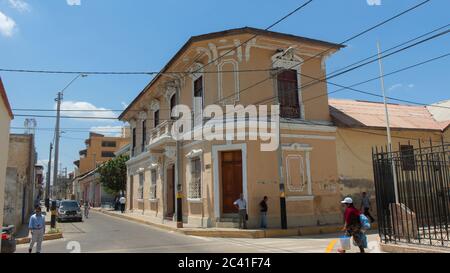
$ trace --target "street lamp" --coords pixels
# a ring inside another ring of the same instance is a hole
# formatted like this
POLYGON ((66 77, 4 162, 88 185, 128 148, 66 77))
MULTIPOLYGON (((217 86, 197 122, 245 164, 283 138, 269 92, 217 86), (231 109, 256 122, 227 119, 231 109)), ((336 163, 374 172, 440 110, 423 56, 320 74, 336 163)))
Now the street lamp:
POLYGON ((60 109, 64 91, 70 86, 78 79, 81 77, 87 77, 87 74, 79 74, 74 78, 59 92, 58 91, 57 97, 55 100, 57 103, 57 113, 55 131, 55 158, 53 174, 53 179, 54 185, 56 185, 58 180, 58 169, 59 151, 60 129, 60 113, 61 109, 60 109))

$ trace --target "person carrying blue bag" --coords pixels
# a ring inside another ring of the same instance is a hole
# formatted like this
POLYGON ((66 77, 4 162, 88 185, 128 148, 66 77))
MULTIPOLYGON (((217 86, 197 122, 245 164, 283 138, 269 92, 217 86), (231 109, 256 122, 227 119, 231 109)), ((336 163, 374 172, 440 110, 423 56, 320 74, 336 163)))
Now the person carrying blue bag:
MULTIPOLYGON (((345 235, 349 237, 353 237, 353 241, 355 245, 359 247, 361 253, 364 253, 366 251, 363 249, 367 248, 367 238, 363 232, 363 225, 361 219, 361 214, 359 210, 354 207, 352 198, 348 197, 341 202, 345 207, 344 219, 345 223, 344 228, 343 226, 343 231, 345 231, 345 235)), ((345 250, 341 248, 338 251, 345 254, 345 250)), ((366 218, 368 217, 363 216, 366 218)))

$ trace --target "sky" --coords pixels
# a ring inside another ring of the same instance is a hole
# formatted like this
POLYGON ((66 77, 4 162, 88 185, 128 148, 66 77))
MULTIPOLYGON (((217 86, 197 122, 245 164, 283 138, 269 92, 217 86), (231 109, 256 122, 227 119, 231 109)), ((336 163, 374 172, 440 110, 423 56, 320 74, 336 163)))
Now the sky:
MULTIPOLYGON (((265 28, 306 1, 283 0, 229 1, 193 0, 188 1, 174 0, 159 1, 137 0, 129 1, 117 0, 0 0, 0 69, 64 70, 71 71, 159 71, 191 36, 245 26, 265 28)), ((309 5, 270 30, 338 43, 422 1, 418 0, 315 0, 309 5)), ((450 0, 433 0, 419 8, 383 26, 347 43, 345 48, 327 60, 327 71, 331 72, 377 52, 376 42, 380 42, 382 49, 391 47, 450 23, 450 0)), ((64 93, 63 109, 93 109, 116 110, 92 113, 104 117, 116 117, 129 104, 152 78, 144 75, 112 76, 92 75, 77 79, 64 93)), ((429 104, 450 98, 450 56, 440 60, 385 78, 387 94, 392 97, 429 104)), ((55 95, 73 79, 75 75, 58 75, 0 72, 13 109, 33 108, 55 109, 55 95)), ((74 169, 73 161, 77 159, 90 130, 112 133, 114 128, 124 124, 113 120, 82 120, 62 119, 63 132, 60 145, 60 161, 63 168, 74 169)), ((446 35, 382 60, 386 73, 450 52, 450 35, 446 35)), ((39 163, 44 164, 48 163, 49 145, 54 137, 55 118, 37 118, 36 143, 39 163)), ((378 63, 374 63, 332 79, 335 84, 350 85, 379 75, 378 63)), ((344 90, 330 97, 380 101, 379 98, 344 90)), ((16 116, 11 125, 13 133, 23 133, 25 118, 16 116)), ((357 87, 362 90, 380 94, 380 81, 376 81, 357 87)), ((42 113, 14 111, 15 114, 40 114, 51 115, 55 113, 42 113)), ((332 92, 336 87, 329 85, 327 91, 332 92)), ((78 116, 87 112, 73 113, 78 116)))

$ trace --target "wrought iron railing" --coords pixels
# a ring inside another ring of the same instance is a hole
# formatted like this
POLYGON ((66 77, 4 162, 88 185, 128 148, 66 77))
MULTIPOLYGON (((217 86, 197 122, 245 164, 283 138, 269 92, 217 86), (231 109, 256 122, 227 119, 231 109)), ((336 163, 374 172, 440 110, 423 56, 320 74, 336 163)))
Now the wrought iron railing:
POLYGON ((430 145, 424 148, 419 141, 414 148, 411 143, 399 146, 397 151, 386 152, 386 147, 373 150, 373 165, 379 223, 379 231, 381 239, 386 243, 396 243, 400 242, 414 244, 445 247, 450 247, 449 227, 450 221, 450 144, 442 142, 438 145, 430 145), (397 201, 394 183, 394 174, 397 181, 397 201))

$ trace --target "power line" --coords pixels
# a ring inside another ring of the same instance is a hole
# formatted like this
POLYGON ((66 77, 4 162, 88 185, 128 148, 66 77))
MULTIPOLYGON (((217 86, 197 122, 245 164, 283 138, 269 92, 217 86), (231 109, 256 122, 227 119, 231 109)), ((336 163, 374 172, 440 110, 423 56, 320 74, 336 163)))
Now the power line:
MULTIPOLYGON (((405 45, 436 32, 448 27, 450 24, 446 24, 446 25, 440 27, 426 33, 419 36, 417 36, 407 41, 401 43, 392 47, 382 51, 381 53, 384 54, 390 51, 405 45)), ((376 53, 368 57, 362 59, 356 62, 351 64, 335 70, 332 72, 328 73, 329 75, 330 76, 341 71, 353 66, 374 58, 378 59, 378 54, 376 53)))
MULTIPOLYGON (((446 57, 450 56, 450 53, 446 53, 437 57, 432 58, 400 69, 390 72, 384 75, 384 77, 391 76, 398 73, 417 67, 446 57)), ((318 95, 308 99, 304 100, 302 100, 303 103, 314 100, 320 98, 324 96, 328 96, 335 93, 347 90, 348 88, 357 86, 376 80, 380 78, 382 76, 378 76, 350 85, 351 86, 341 88, 324 94, 318 95)), ((277 97, 275 96, 271 96, 255 103, 257 105, 273 100, 277 97)), ((427 105, 425 106, 436 107, 440 107, 447 108, 447 107, 436 105, 427 105)), ((289 91, 294 91, 299 89, 297 87, 296 89, 288 90, 289 91)))
MULTIPOLYGON (((164 72, 160 71, 139 71, 129 72, 97 71, 72 71, 50 70, 41 70, 19 69, 8 69, 4 68, 0 69, 0 71, 5 72, 28 73, 55 74, 75 74, 98 75, 147 75, 180 74, 194 74, 205 67, 217 61, 236 49, 246 44, 250 41, 258 36, 260 36, 256 34, 249 39, 235 46, 223 54, 214 59, 210 61, 206 64, 194 71, 168 71, 164 72)), ((268 30, 272 28, 288 18, 310 4, 314 0, 310 0, 305 3, 301 5, 284 16, 263 30, 268 30)), ((201 73, 220 73, 251 72, 259 72, 270 71, 271 69, 251 69, 247 70, 239 70, 217 71, 204 71, 201 73)), ((206 53, 202 52, 200 56, 196 58, 193 63, 200 59, 206 53)))
MULTIPOLYGON (((367 33, 403 15, 414 10, 427 3, 431 1, 430 0, 426 0, 416 5, 385 20, 369 28, 364 30, 361 32, 346 39, 342 42, 338 44, 342 46, 346 43, 359 37, 362 35, 367 33)), ((326 53, 333 49, 335 47, 329 47, 329 48, 303 61, 296 63, 288 69, 291 69, 297 66, 305 63, 319 56, 324 56, 322 55, 326 53)), ((269 77, 268 77, 253 84, 245 88, 239 92, 240 94, 267 81, 271 79, 270 75, 269 77)), ((233 96, 234 96, 234 94, 223 98, 217 101, 216 103, 220 102, 233 96)))
MULTIPOLYGON (((388 76, 392 75, 435 61, 450 56, 450 52, 418 63, 384 74, 388 76)), ((65 112, 120 112, 125 111, 122 109, 115 110, 113 109, 96 109, 92 110, 84 109, 66 109, 60 111, 65 112)), ((22 108, 14 108, 13 111, 21 111, 44 112, 53 112, 57 110, 51 109, 44 109, 22 108)), ((349 86, 349 87, 353 87, 376 80, 380 78, 380 76, 376 76, 376 77, 365 80, 349 86)), ((340 88, 340 89, 321 95, 311 98, 307 100, 303 101, 304 102, 318 98, 323 96, 328 95, 342 91, 348 88, 340 88)), ((303 91, 312 84, 308 83, 304 86, 300 86, 299 89, 303 91)), ((400 46, 395 46, 390 49, 383 51, 385 52, 389 51, 394 48, 398 48, 400 46)), ((409 41, 401 44, 404 45, 410 41, 417 40, 417 37, 409 41)), ((432 33, 443 28, 441 27, 428 33, 432 33)), ((429 38, 418 42, 421 43, 426 40, 428 42, 429 38)), ((135 111, 139 112, 143 110, 130 110, 128 111, 135 111)), ((404 47, 405 48, 399 49, 402 51, 408 49, 404 47)), ((437 35, 436 38, 442 35, 442 33, 437 35)), ((159 110, 171 110, 163 108, 159 110)), ((320 80, 322 81, 326 79, 326 77, 320 80)), ((363 60, 371 59, 369 57, 363 60)), ((266 99, 271 99, 275 97, 271 97, 266 99)), ((388 57, 386 54, 383 58, 388 57)), ((318 79, 317 82, 321 82, 318 79)), ((423 37, 424 35, 418 36, 423 37)), ((361 61, 355 62, 360 63, 361 61)), ((310 76, 304 75, 306 77, 310 76)), ((398 53, 399 51, 394 52, 398 53)), ((449 33, 448 32, 443 33, 449 33)))

